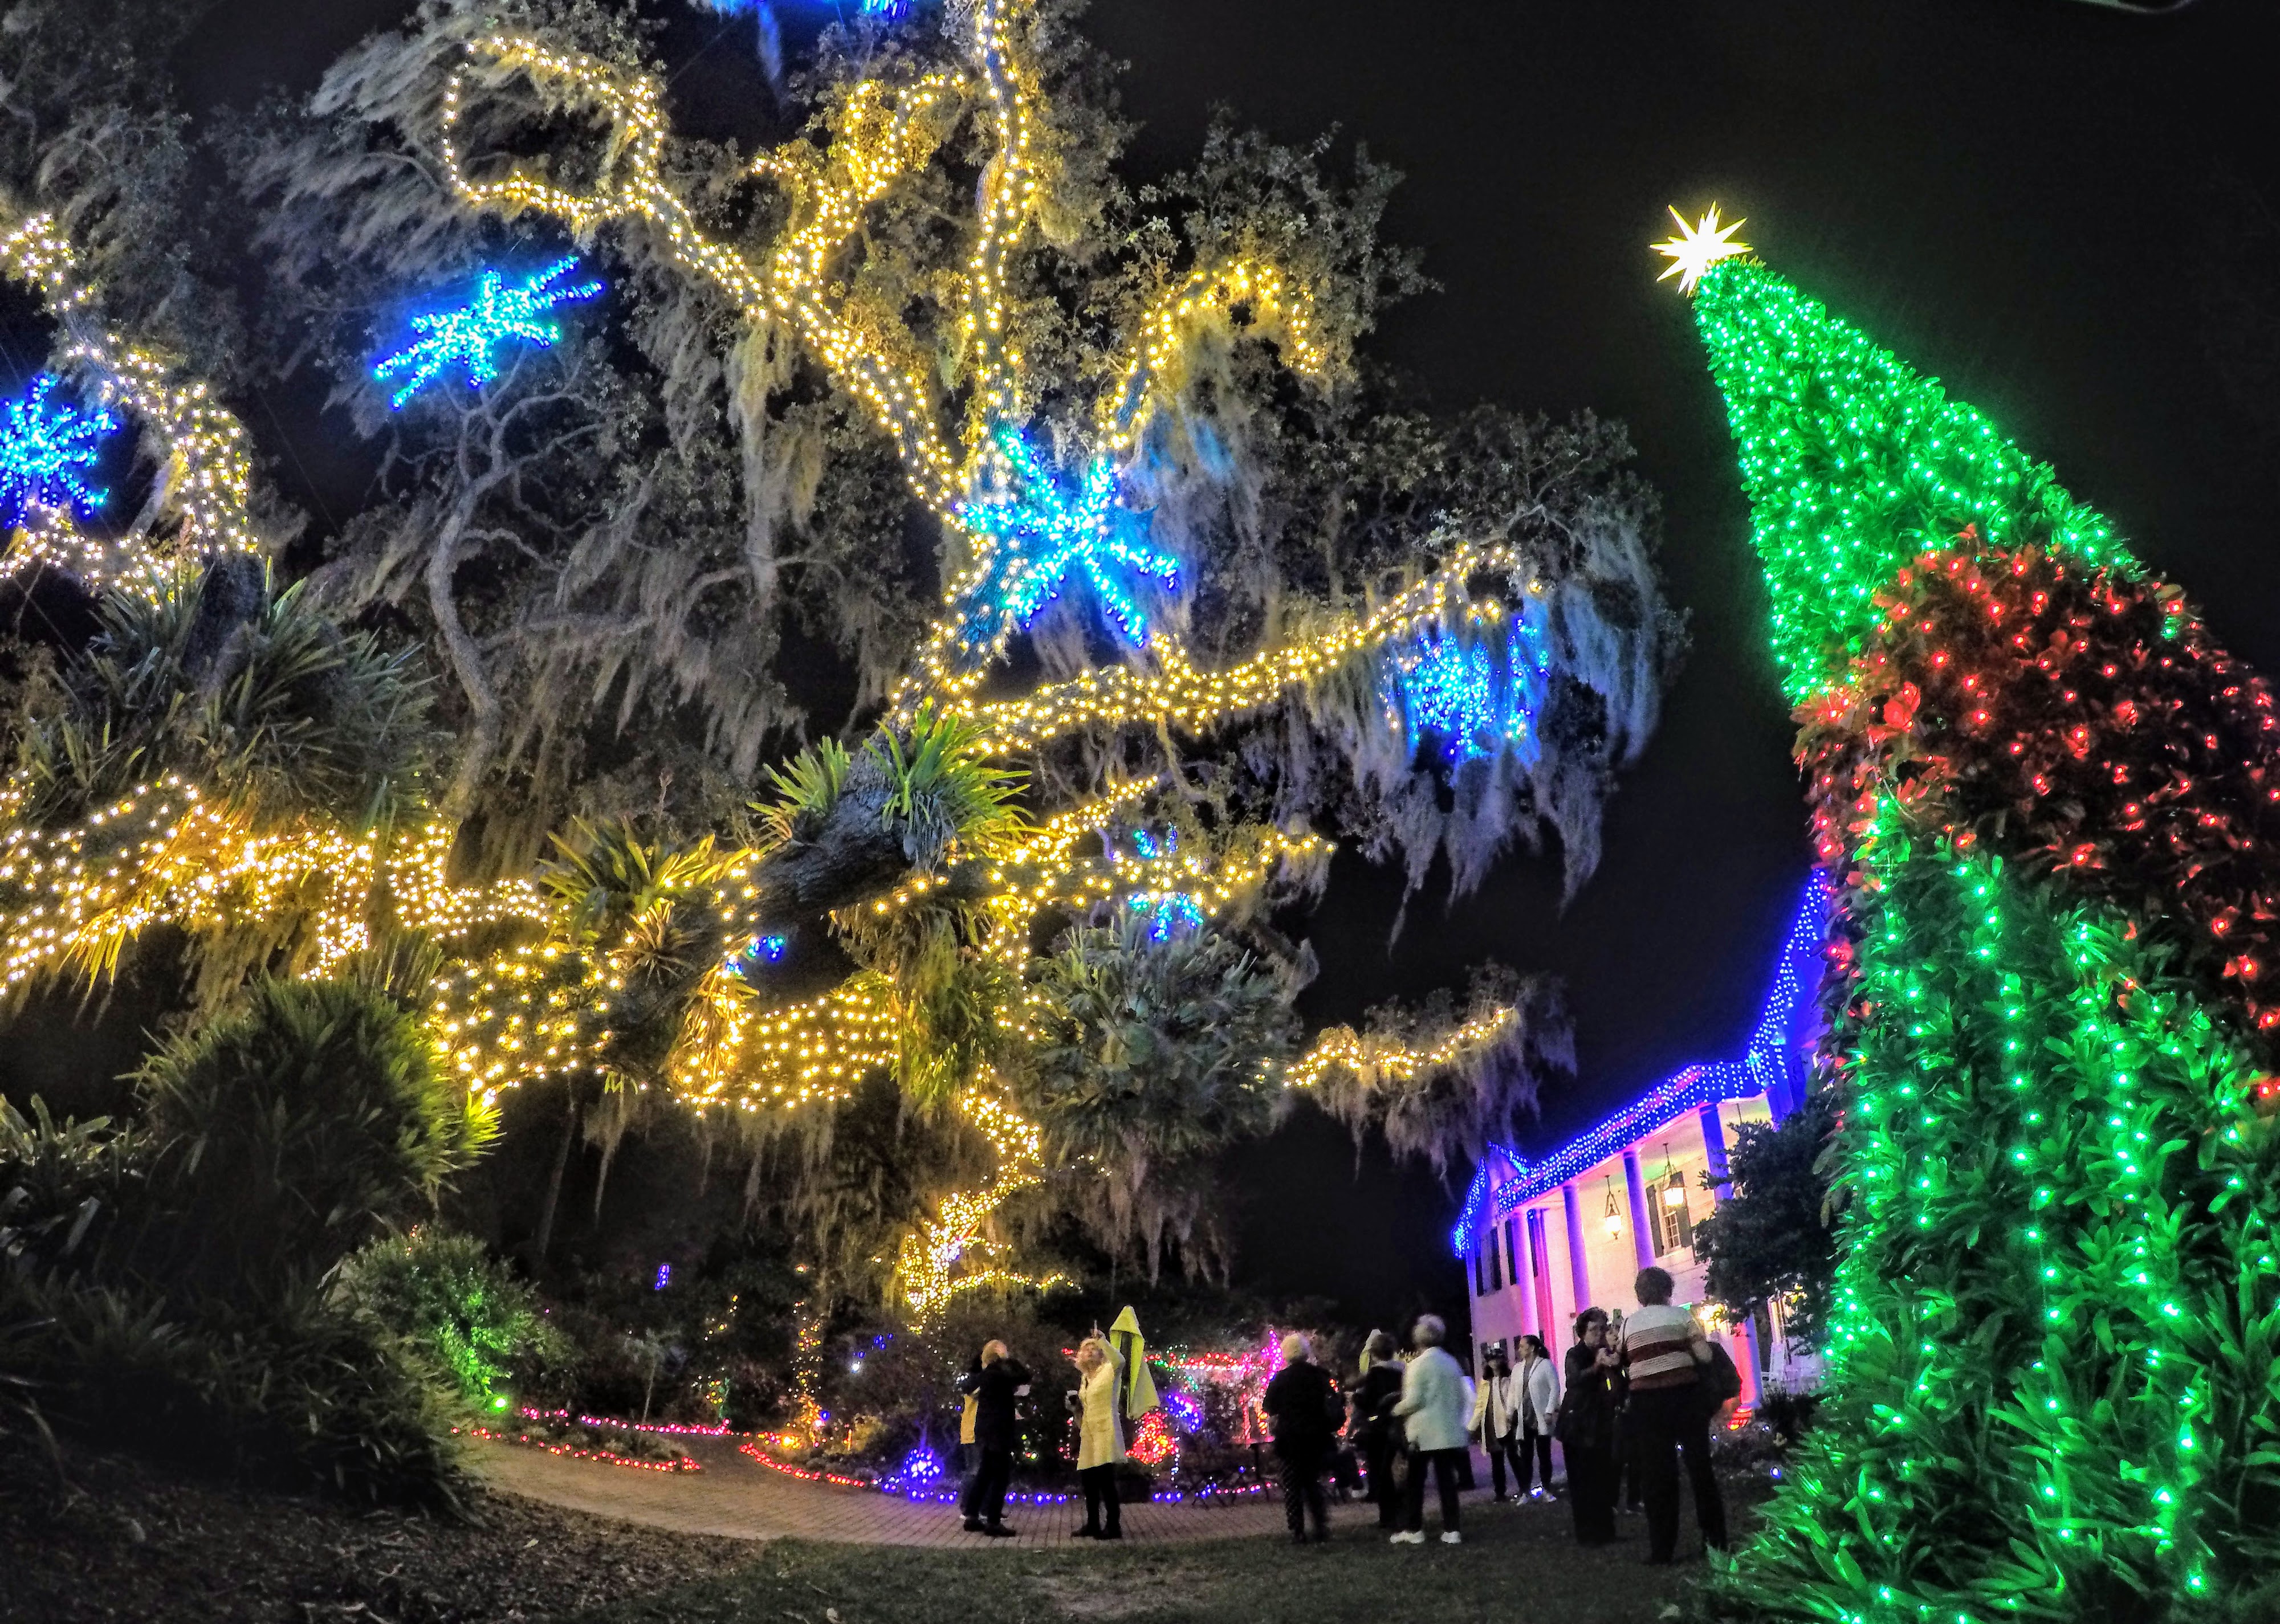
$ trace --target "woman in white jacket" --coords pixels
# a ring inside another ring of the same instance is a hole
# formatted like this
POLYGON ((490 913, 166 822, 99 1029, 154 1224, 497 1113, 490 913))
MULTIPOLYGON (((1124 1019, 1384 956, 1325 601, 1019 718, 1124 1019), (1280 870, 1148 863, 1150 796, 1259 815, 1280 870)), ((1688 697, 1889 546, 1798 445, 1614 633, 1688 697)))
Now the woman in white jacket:
POLYGON ((1536 1496, 1553 1500, 1552 1453, 1552 1430, 1560 1399, 1559 1368, 1539 1337, 1528 1334, 1520 1339, 1521 1364, 1512 1378, 1514 1395, 1514 1455, 1517 1497, 1529 1497, 1530 1457, 1537 1466, 1536 1496))
POLYGON ((1483 1377, 1476 1388, 1468 1426, 1490 1460, 1494 1501, 1506 1502, 1506 1464, 1510 1462, 1521 1497, 1526 1497, 1529 1466, 1518 1452, 1521 1389, 1506 1357, 1500 1351, 1489 1353, 1484 1364, 1483 1377))

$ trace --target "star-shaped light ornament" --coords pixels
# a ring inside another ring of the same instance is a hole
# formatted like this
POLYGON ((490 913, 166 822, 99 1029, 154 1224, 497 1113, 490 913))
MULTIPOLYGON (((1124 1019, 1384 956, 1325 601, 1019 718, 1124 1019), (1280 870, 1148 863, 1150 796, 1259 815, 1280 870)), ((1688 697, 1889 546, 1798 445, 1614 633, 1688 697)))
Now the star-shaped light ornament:
POLYGON ((17 515, 30 509, 75 510, 83 517, 105 505, 108 491, 89 483, 87 475, 99 458, 102 441, 117 433, 121 425, 107 409, 75 409, 50 397, 60 380, 45 373, 35 379, 25 396, 0 408, 0 509, 17 515))
POLYGON ((968 596, 962 636, 970 650, 996 650, 1013 626, 1026 627, 1055 598, 1073 567, 1083 571, 1107 616, 1130 643, 1144 648, 1151 638, 1146 615, 1133 595, 1132 582, 1148 579, 1167 591, 1177 589, 1179 561, 1134 535, 1140 520, 1117 504, 1118 473, 1107 457, 1095 457, 1085 469, 1082 489, 1073 499, 1059 489, 1051 473, 1012 426, 1001 426, 993 437, 1010 476, 1011 489, 1004 501, 968 503, 959 510, 960 523, 987 550, 968 596))
POLYGON ((1678 276, 1681 293, 1691 295, 1707 271, 1722 260, 1751 251, 1751 244, 1733 240, 1733 234, 1745 221, 1740 219, 1721 225, 1719 206, 1713 204, 1698 222, 1691 226, 1674 206, 1668 210, 1679 230, 1679 235, 1653 245, 1653 250, 1673 261, 1659 277, 1659 281, 1678 276))
POLYGON ((414 317, 412 323, 418 342, 374 366, 374 379, 385 383, 410 374, 390 400, 392 408, 401 410, 415 395, 455 365, 464 366, 470 386, 481 386, 499 375, 495 352, 501 344, 518 341, 549 349, 560 335, 559 323, 543 319, 546 313, 565 304, 589 300, 604 291, 601 281, 590 281, 566 287, 557 285, 578 266, 575 255, 566 257, 510 289, 496 271, 483 273, 472 303, 453 311, 414 317))

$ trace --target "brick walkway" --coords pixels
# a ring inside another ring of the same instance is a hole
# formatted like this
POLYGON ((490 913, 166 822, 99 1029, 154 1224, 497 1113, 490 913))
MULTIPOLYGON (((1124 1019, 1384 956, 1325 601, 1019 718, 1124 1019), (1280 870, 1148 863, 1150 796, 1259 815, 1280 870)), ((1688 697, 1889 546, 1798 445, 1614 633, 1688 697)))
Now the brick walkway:
MULTIPOLYGON (((470 1460, 494 1489, 552 1505, 654 1528, 694 1534, 761 1540, 792 1537, 827 1542, 922 1546, 1000 1545, 1009 1549, 1079 1543, 1069 1536, 1082 1520, 1082 1504, 1009 1507, 1006 1521, 1020 1532, 1014 1540, 988 1541, 963 1531, 954 1507, 915 1504, 878 1493, 799 1481, 757 1465, 723 1439, 680 1440, 705 1468, 701 1474, 659 1474, 564 1458, 508 1443, 478 1443, 470 1460)), ((1227 1505, 1129 1505, 1121 1516, 1127 1540, 1154 1544, 1282 1533, 1284 1527, 1279 1499, 1266 1496, 1227 1505)), ((1333 1534, 1354 1538, 1375 1530, 1375 1508, 1358 1501, 1330 1507, 1333 1534)))

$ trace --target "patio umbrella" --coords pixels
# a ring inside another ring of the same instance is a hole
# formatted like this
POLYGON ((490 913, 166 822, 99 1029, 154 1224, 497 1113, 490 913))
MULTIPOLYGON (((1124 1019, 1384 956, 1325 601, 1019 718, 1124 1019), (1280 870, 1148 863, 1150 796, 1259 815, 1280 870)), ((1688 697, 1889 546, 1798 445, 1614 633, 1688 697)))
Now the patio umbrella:
POLYGON ((1110 1332, 1110 1342, 1122 1362, 1118 1397, 1121 1413, 1128 1419, 1140 1416, 1159 1406, 1159 1399, 1146 1363, 1146 1348, 1134 1310, 1127 1305, 1114 1320, 1110 1332))

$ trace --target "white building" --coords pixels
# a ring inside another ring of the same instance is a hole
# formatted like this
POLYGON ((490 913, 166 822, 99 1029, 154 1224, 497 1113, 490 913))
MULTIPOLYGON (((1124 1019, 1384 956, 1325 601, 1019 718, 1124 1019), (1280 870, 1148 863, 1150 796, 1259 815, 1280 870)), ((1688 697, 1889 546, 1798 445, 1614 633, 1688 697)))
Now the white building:
POLYGON ((1781 953, 1771 993, 1741 1058, 1692 1066, 1535 1163, 1498 1145, 1476 1174, 1452 1239, 1472 1287, 1473 1338, 1482 1356, 1532 1332, 1560 1358, 1573 1340, 1573 1317, 1585 1305, 1627 1312, 1636 1305, 1631 1285, 1638 1269, 1657 1264, 1675 1276, 1674 1303, 1692 1307, 1726 1343, 1743 1375, 1743 1403, 1754 1405, 1766 1386, 1807 1389, 1818 1381, 1818 1359, 1791 1355, 1775 1312, 1729 1325, 1703 1298, 1705 1266, 1693 1251, 1693 1229, 1716 1205, 1704 1175, 1724 1176, 1727 1143, 1741 1123, 1778 1121, 1801 1104, 1818 1024, 1814 997, 1820 980, 1828 903, 1817 875, 1807 889, 1781 953))

